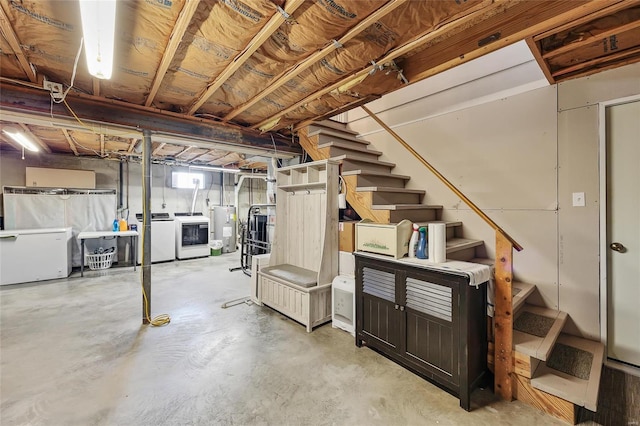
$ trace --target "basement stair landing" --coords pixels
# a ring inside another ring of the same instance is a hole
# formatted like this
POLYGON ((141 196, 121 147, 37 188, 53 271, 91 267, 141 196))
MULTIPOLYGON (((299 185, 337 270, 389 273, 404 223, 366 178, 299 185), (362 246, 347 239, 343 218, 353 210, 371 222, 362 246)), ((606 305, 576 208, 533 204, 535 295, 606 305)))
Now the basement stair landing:
MULTIPOLYGON (((513 367, 512 380, 514 397, 566 422, 575 424, 578 405, 595 411, 603 359, 604 347, 600 343, 560 333, 567 319, 567 313, 526 304, 526 300, 536 289, 535 285, 514 280, 512 284, 513 338, 513 367)), ((405 189, 409 176, 394 174, 395 163, 378 161, 382 153, 373 149, 370 143, 340 123, 325 121, 311 125, 300 132, 300 143, 314 160, 330 158, 341 162, 341 173, 347 189, 347 200, 361 217, 380 223, 397 223, 404 219, 423 225, 442 219, 442 206, 421 204, 426 191, 405 189)), ((447 258, 493 265, 493 260, 484 258, 484 242, 464 238, 462 222, 447 222, 447 258)), ((492 369, 494 358, 494 345, 489 341, 488 363, 492 369)))

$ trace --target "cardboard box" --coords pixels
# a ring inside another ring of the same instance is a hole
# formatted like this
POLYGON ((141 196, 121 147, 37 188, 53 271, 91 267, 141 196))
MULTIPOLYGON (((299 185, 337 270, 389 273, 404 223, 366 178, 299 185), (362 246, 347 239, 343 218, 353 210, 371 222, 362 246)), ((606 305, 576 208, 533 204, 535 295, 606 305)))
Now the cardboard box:
POLYGON ((358 222, 354 221, 349 222, 339 222, 339 251, 351 252, 355 251, 355 227, 358 222))
POLYGON ((358 250, 393 256, 396 259, 401 258, 408 253, 409 243, 412 231, 412 221, 404 220, 396 224, 382 224, 369 221, 362 221, 356 224, 356 249, 358 250))

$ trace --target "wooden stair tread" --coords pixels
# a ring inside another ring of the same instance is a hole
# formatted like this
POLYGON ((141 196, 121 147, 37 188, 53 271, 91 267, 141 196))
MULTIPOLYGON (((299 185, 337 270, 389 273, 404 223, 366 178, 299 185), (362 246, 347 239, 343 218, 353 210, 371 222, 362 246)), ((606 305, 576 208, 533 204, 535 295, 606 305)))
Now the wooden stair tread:
POLYGON ((389 187, 373 186, 371 187, 357 187, 355 192, 389 192, 398 193, 419 194, 423 194, 427 192, 423 190, 411 189, 405 189, 403 188, 389 187))
POLYGON ((410 176, 393 174, 391 173, 380 172, 363 170, 353 170, 351 171, 345 171, 340 174, 343 176, 349 176, 356 175, 369 176, 382 177, 386 178, 395 179, 410 180, 411 178, 410 176))
POLYGON ((371 143, 363 139, 358 138, 353 134, 340 130, 334 130, 322 128, 323 129, 314 130, 308 133, 308 137, 312 137, 322 135, 326 136, 327 138, 353 142, 363 145, 368 145, 371 143))
POLYGON ((545 362, 540 363, 534 374, 534 378, 531 379, 531 386, 536 389, 543 391, 556 396, 593 411, 597 410, 598 391, 599 387, 604 355, 604 346, 602 343, 564 334, 562 334, 558 337, 557 342, 569 346, 583 350, 593 355, 593 359, 588 381, 548 367, 545 362))
POLYGON ((446 241, 446 253, 448 254, 474 247, 483 245, 485 241, 479 240, 468 239, 462 238, 451 238, 446 241))
POLYGON ((528 296, 535 290, 536 286, 532 284, 515 281, 512 284, 512 311, 515 312, 524 304, 528 296), (514 291, 515 288, 519 291, 514 291))
POLYGON ((314 122, 307 127, 312 128, 320 128, 336 130, 342 132, 348 133, 353 135, 357 135, 359 133, 348 128, 346 124, 332 120, 322 120, 324 121, 314 122))
POLYGON ((495 262, 493 259, 485 258, 474 258, 470 260, 469 261, 469 262, 482 264, 487 265, 493 268, 495 264, 495 262))
POLYGON ((391 204, 389 205, 372 205, 371 208, 373 210, 410 210, 431 209, 440 209, 444 208, 440 205, 434 205, 412 204, 391 204))
POLYGON ((394 163, 385 162, 365 157, 361 157, 356 155, 348 154, 343 154, 335 157, 331 157, 330 160, 339 161, 339 162, 344 161, 351 161, 364 163, 368 163, 377 165, 390 167, 392 168, 397 165, 394 163))
MULTIPOLYGON (((539 360, 546 361, 567 319, 567 314, 564 312, 525 304, 519 312, 518 317, 525 312, 528 312, 554 319, 554 323, 546 336, 542 337, 537 336, 513 329, 513 349, 518 352, 528 355, 539 360)), ((515 324, 517 316, 514 321, 515 324)))
POLYGON ((333 141, 325 143, 321 144, 318 144, 317 148, 322 149, 334 147, 348 150, 353 151, 357 153, 364 153, 379 156, 383 154, 382 152, 370 149, 369 149, 361 144, 355 144, 348 142, 333 141))
MULTIPOLYGON (((459 226, 463 226, 463 222, 459 221, 446 221, 445 224, 447 228, 459 226)), ((416 222, 416 224, 420 227, 424 226, 424 227, 428 226, 429 223, 442 223, 442 221, 426 221, 422 222, 416 222)))

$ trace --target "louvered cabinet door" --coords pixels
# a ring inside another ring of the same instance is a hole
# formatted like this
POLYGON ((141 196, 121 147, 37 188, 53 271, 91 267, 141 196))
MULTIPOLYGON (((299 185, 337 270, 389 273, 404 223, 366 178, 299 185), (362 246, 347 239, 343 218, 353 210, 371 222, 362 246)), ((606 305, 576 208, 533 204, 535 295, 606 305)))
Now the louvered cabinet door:
POLYGON ((458 295, 457 286, 447 286, 430 282, 428 278, 416 275, 406 277, 406 296, 404 303, 406 311, 405 343, 404 348, 407 356, 422 363, 431 373, 454 385, 458 385, 459 371, 459 334, 458 295))
POLYGON ((381 344, 392 350, 398 350, 402 340, 401 330, 402 314, 396 301, 396 277, 394 272, 377 269, 366 266, 362 268, 361 297, 362 308, 361 313, 362 333, 376 340, 376 343, 381 344))

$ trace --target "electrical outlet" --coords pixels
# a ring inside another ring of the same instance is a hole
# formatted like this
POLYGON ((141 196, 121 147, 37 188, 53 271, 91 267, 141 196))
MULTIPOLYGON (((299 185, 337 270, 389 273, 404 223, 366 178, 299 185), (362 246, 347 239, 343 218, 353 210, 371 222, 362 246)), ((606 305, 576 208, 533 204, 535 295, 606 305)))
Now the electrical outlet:
POLYGON ((57 100, 62 99, 63 93, 63 91, 62 84, 49 81, 45 79, 43 83, 43 87, 44 89, 49 91, 53 97, 53 98, 57 100))

